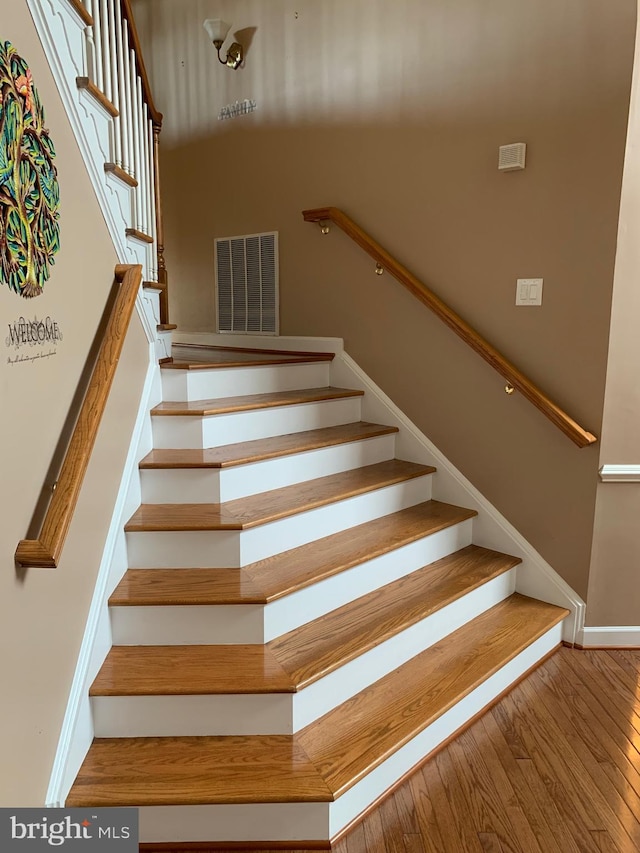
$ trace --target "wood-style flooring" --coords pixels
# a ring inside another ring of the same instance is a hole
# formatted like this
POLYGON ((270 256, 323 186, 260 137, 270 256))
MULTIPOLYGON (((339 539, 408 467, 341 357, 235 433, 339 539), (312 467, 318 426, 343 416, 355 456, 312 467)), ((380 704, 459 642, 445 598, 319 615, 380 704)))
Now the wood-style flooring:
POLYGON ((635 853, 640 850, 640 651, 581 651, 562 648, 470 727, 427 762, 333 846, 334 853, 635 853))

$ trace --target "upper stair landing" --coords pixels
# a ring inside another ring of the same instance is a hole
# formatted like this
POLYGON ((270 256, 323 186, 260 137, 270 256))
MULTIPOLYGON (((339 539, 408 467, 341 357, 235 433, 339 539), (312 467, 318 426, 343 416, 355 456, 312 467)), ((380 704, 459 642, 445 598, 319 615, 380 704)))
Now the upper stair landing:
POLYGON ((334 357, 333 353, 290 352, 273 350, 263 351, 252 349, 177 345, 173 347, 173 360, 162 364, 162 384, 164 401, 185 401, 322 387, 329 385, 330 364, 334 357))
POLYGON ((330 362, 334 359, 335 354, 331 352, 316 352, 289 350, 267 350, 255 348, 211 346, 192 344, 188 345, 176 343, 172 348, 172 357, 170 362, 165 362, 165 366, 171 369, 183 370, 187 369, 192 370, 212 368, 260 366, 275 364, 307 363, 311 361, 330 362))

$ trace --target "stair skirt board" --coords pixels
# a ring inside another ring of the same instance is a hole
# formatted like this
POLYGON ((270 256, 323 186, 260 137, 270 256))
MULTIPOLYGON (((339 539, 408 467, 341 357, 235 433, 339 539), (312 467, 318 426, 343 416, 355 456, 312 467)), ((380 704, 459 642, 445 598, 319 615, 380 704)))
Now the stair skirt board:
POLYGON ((161 371, 163 397, 164 401, 191 401, 240 395, 247 395, 329 386, 330 362, 318 362, 311 363, 225 368, 217 368, 210 370, 189 370, 165 369, 161 371))
POLYGON ((414 505, 431 498, 431 473, 421 476, 251 528, 242 530, 180 531, 127 531, 127 543, 130 565, 161 568, 236 567, 253 563, 276 554, 414 505))
POLYGON ((217 446, 350 423, 360 420, 361 397, 348 397, 295 405, 206 416, 152 416, 154 448, 204 448, 217 446))
POLYGON ((114 645, 174 645, 230 643, 260 643, 267 642, 380 587, 463 548, 472 542, 472 518, 461 522, 393 550, 263 605, 223 605, 111 606, 110 611, 114 645))
POLYGON ((197 736, 232 734, 288 734, 298 731, 442 639, 511 595, 515 586, 515 569, 511 569, 394 635, 295 693, 288 693, 268 703, 262 694, 229 696, 167 696, 92 696, 92 707, 96 715, 96 737, 197 736), (276 728, 270 731, 266 720, 259 717, 264 704, 270 713, 269 719, 276 728), (233 710, 234 718, 228 719, 226 709, 233 710))
POLYGON ((391 434, 262 461, 252 462, 226 468, 187 468, 141 469, 142 503, 213 503, 224 502, 258 493, 365 466, 394 458, 395 435, 391 434))
POLYGON ((140 807, 140 839, 142 843, 161 842, 171 839, 175 842, 295 842, 300 840, 329 841, 339 835, 411 770, 425 762, 431 753, 471 721, 561 644, 562 624, 557 624, 479 686, 331 803, 258 803, 191 806, 140 807))

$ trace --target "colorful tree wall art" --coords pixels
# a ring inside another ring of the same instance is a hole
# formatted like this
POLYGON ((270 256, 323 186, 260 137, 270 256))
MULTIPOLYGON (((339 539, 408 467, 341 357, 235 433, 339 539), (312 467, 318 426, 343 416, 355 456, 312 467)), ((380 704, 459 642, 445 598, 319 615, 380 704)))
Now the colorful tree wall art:
POLYGON ((42 293, 59 246, 59 189, 54 161, 55 155, 54 147, 46 128, 44 111, 29 68, 10 42, 0 42, 0 280, 14 292, 26 298, 36 297, 42 293))

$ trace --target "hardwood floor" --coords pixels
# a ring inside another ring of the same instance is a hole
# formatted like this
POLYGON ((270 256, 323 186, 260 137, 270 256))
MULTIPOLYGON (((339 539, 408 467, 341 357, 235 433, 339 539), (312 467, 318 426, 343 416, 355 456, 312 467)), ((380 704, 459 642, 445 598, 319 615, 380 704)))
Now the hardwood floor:
POLYGON ((333 846, 334 853, 634 853, 640 849, 640 651, 581 651, 562 648, 490 710, 413 774, 333 846))
POLYGON ((580 651, 563 648, 414 774, 360 824, 334 846, 335 853, 551 853, 599 853, 603 851, 635 853, 640 847, 640 651, 580 651))

